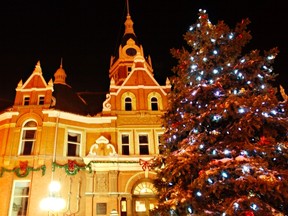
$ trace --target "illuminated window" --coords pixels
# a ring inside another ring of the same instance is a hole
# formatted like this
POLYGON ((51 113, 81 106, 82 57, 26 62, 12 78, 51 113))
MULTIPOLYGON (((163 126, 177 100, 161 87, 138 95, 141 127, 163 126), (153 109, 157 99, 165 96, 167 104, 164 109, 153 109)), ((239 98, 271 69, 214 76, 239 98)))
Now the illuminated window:
POLYGON ((153 184, 152 182, 144 181, 136 185, 135 189, 134 187, 133 195, 155 195, 157 194, 157 190, 153 184))
POLYGON ((10 203, 9 216, 25 216, 27 215, 27 211, 29 198, 29 193, 30 181, 22 180, 15 180, 13 184, 12 194, 10 203))
POLYGON ((135 206, 136 212, 146 212, 146 202, 142 200, 136 200, 135 202, 135 206))
POLYGON ((45 97, 43 96, 39 96, 38 101, 38 105, 44 105, 44 101, 45 97))
POLYGON ((123 215, 126 215, 127 209, 127 203, 126 198, 121 198, 121 213, 123 213, 123 215))
POLYGON ((22 133, 19 151, 19 155, 31 155, 33 151, 34 145, 36 140, 36 136, 37 124, 35 121, 28 121, 27 124, 26 122, 22 128, 22 133))
POLYGON ((151 100, 151 110, 153 111, 157 111, 158 109, 158 101, 156 97, 152 97, 151 100))
POLYGON ((125 111, 131 111, 132 109, 132 99, 130 97, 126 97, 125 100, 125 111))
POLYGON ((23 105, 29 105, 30 100, 30 96, 24 96, 23 105))
POLYGON ((146 134, 140 134, 139 137, 139 151, 140 155, 149 155, 149 150, 148 135, 146 134))
POLYGON ((81 138, 81 134, 80 133, 72 132, 68 132, 68 136, 67 141, 68 141, 67 150, 67 156, 72 156, 79 157, 80 155, 81 138))
POLYGON ((146 213, 148 216, 149 210, 150 210, 154 209, 157 204, 156 196, 157 192, 157 190, 151 182, 147 181, 143 181, 136 185, 136 186, 133 191, 133 195, 134 205, 135 211, 141 213, 146 213))
POLYGON ((123 134, 121 135, 122 147, 122 155, 129 155, 129 134, 123 134))

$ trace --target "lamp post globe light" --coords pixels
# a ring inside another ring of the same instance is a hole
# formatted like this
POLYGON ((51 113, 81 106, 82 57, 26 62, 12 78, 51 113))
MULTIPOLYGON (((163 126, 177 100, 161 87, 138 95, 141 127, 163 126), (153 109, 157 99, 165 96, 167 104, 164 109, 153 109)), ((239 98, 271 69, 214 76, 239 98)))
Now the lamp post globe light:
POLYGON ((42 210, 51 212, 56 213, 62 211, 66 206, 66 201, 61 197, 59 192, 60 192, 61 187, 60 183, 56 181, 52 181, 49 185, 49 196, 44 198, 40 203, 40 207, 42 210))

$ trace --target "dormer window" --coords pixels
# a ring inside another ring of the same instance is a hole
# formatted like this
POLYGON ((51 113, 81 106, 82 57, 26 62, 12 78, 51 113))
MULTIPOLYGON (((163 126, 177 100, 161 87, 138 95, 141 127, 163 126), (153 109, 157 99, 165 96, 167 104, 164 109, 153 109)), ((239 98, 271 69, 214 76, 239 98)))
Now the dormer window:
POLYGON ((134 93, 130 92, 126 92, 122 94, 121 99, 121 110, 126 111, 130 111, 134 110, 133 111, 137 109, 136 102, 136 95, 135 97, 134 93))
POLYGON ((45 97, 43 96, 39 96, 38 101, 38 105, 44 105, 44 101, 45 97))
POLYGON ((163 110, 162 98, 160 94, 157 92, 153 92, 149 93, 147 100, 148 104, 148 110, 154 111, 163 110))
POLYGON ((132 109, 132 99, 130 97, 126 97, 125 100, 125 111, 131 111, 132 109))
POLYGON ((23 105, 29 105, 30 100, 30 96, 24 96, 23 101, 23 105))
POLYGON ((158 109, 158 101, 156 97, 152 97, 151 100, 151 110, 153 111, 157 111, 158 109))

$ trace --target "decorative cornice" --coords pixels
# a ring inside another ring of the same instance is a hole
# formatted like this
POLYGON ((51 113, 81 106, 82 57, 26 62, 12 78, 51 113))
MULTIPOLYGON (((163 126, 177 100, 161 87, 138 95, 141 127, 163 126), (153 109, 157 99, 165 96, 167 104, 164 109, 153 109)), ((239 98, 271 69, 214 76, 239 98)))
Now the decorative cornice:
POLYGON ((49 118, 50 117, 57 117, 61 119, 72 120, 70 121, 80 122, 84 122, 90 124, 98 124, 111 123, 112 121, 117 119, 117 117, 115 116, 97 116, 93 117, 89 116, 83 116, 71 113, 54 110, 43 110, 43 114, 47 114, 49 118))
POLYGON ((91 156, 84 157, 83 160, 85 164, 90 165, 91 165, 91 169, 94 171, 110 170, 129 171, 143 171, 143 166, 144 165, 140 164, 140 160, 143 161, 149 161, 153 159, 155 157, 151 156, 143 157, 137 156, 139 157, 135 156, 124 157, 116 155, 117 156, 109 156, 111 157, 103 156, 95 156, 89 155, 91 156))

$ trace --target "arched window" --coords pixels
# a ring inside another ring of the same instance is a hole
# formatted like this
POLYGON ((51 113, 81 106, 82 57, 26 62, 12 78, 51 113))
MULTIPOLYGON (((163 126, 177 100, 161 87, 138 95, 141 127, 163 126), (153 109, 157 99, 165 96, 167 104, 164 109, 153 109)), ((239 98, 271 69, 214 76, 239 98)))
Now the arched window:
POLYGON ((37 123, 34 121, 27 121, 22 128, 20 148, 19 149, 19 155, 31 155, 33 152, 33 150, 36 139, 37 123))
POLYGON ((126 97, 125 100, 125 111, 131 111, 132 109, 132 99, 130 97, 126 97))
POLYGON ((157 194, 157 190, 152 182, 148 181, 143 181, 141 182, 134 187, 133 195, 150 195, 155 196, 157 194))
POLYGON ((136 95, 135 97, 134 93, 130 92, 124 92, 121 97, 121 110, 126 111, 135 111, 136 109, 136 95))
POLYGON ((148 104, 148 110, 154 111, 163 110, 162 98, 160 94, 157 92, 152 92, 148 94, 147 102, 148 104))
POLYGON ((158 101, 156 97, 152 97, 151 100, 151 110, 153 111, 157 111, 158 109, 158 101))

